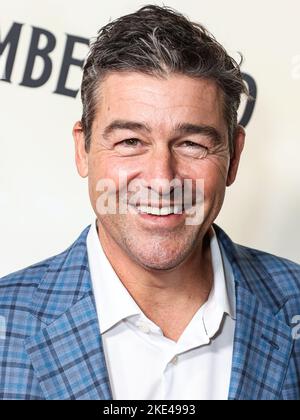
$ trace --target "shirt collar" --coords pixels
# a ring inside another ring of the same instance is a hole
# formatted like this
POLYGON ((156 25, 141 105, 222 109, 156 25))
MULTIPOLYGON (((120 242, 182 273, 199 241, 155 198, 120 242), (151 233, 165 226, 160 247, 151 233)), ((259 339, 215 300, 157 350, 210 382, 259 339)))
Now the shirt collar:
POLYGON ((141 310, 120 280, 109 261, 101 245, 97 231, 96 222, 93 222, 87 237, 87 247, 89 264, 98 317, 99 321, 101 335, 120 321, 133 315, 142 314, 141 310))
POLYGON ((232 319, 235 319, 235 298, 234 279, 232 270, 223 248, 220 247, 215 231, 212 226, 209 235, 210 233, 210 240, 211 256, 213 272, 213 286, 207 301, 204 305, 203 310, 203 321, 206 332, 209 338, 211 338, 217 333, 220 328, 224 315, 225 314, 229 315, 232 319))
MULTIPOLYGON (((145 316, 117 275, 105 254, 100 242, 97 231, 96 222, 93 222, 87 237, 87 249, 92 282, 96 305, 100 326, 101 335, 109 329, 122 320, 135 315, 145 316)), ((233 274, 230 265, 223 248, 220 248, 216 234, 212 226, 210 232, 210 243, 213 272, 213 287, 208 299, 199 312, 201 314, 206 332, 209 338, 212 338, 220 328, 224 314, 228 314, 232 319, 235 319, 235 295, 233 274)))

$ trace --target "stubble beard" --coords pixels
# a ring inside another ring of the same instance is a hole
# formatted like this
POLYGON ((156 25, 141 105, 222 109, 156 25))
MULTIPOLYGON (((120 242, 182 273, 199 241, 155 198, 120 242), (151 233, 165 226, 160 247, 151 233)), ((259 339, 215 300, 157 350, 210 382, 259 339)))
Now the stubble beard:
MULTIPOLYGON (((181 225, 172 230, 160 229, 161 228, 146 229, 137 225, 135 221, 128 219, 123 215, 107 215, 99 217, 101 228, 105 231, 105 235, 109 240, 113 240, 116 245, 131 259, 139 265, 149 270, 171 270, 176 268, 184 262, 193 251, 197 250, 197 242, 200 243, 199 237, 201 230, 201 225, 193 226, 181 225)), ((128 217, 136 217, 132 215, 128 217)))

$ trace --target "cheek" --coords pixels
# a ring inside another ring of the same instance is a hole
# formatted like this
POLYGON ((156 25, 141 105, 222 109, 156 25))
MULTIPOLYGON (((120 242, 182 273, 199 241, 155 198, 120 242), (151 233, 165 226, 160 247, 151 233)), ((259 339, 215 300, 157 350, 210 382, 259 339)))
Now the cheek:
POLYGON ((223 201, 223 200, 225 193, 226 185, 223 180, 223 178, 212 176, 211 177, 207 177, 204 182, 204 195, 206 203, 213 202, 223 201))
POLYGON ((131 159, 121 158, 118 156, 113 156, 108 153, 102 152, 101 155, 91 157, 89 163, 89 192, 91 199, 95 206, 96 202, 100 195, 100 192, 96 189, 100 180, 102 185, 108 180, 108 185, 114 186, 111 190, 110 188, 106 191, 113 194, 127 187, 129 181, 139 175, 143 166, 140 163, 138 159, 131 159))
POLYGON ((224 199, 226 187, 227 172, 228 168, 226 159, 216 159, 212 158, 207 159, 196 165, 192 165, 190 169, 190 174, 193 179, 199 179, 203 180, 204 184, 205 213, 209 213, 212 208, 218 209, 221 205, 224 199))
POLYGON ((94 171, 100 172, 108 178, 117 179, 119 172, 124 172, 130 177, 133 175, 142 171, 145 165, 145 160, 138 156, 126 157, 128 156, 120 156, 113 153, 103 153, 99 156, 95 157, 91 163, 94 171))
POLYGON ((95 156, 91 155, 93 156, 89 156, 89 174, 88 178, 89 192, 90 198, 95 210, 96 203, 100 193, 97 191, 97 187, 100 180, 104 180, 109 177, 108 167, 109 167, 107 161, 100 156, 95 156))
POLYGON ((193 179, 202 179, 209 189, 215 189, 219 187, 224 188, 226 184, 227 177, 229 165, 229 160, 224 158, 225 159, 218 159, 214 157, 208 157, 208 158, 195 164, 190 166, 189 172, 189 176, 193 179))
POLYGON ((120 166, 113 162, 107 157, 105 153, 101 154, 103 155, 94 156, 90 158, 89 163, 89 183, 90 189, 96 190, 97 183, 101 180, 103 181, 107 179, 113 181, 115 185, 118 185, 118 175, 120 166))

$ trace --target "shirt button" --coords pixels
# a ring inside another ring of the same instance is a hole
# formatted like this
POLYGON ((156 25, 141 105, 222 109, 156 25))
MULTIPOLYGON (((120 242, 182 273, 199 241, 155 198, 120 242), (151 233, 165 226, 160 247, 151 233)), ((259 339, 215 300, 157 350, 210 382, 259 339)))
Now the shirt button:
POLYGON ((148 334, 150 331, 150 327, 146 324, 140 324, 139 327, 140 331, 141 331, 146 334, 148 334))
POLYGON ((173 363, 171 364, 176 365, 178 362, 178 356, 174 356, 171 361, 170 363, 173 363))

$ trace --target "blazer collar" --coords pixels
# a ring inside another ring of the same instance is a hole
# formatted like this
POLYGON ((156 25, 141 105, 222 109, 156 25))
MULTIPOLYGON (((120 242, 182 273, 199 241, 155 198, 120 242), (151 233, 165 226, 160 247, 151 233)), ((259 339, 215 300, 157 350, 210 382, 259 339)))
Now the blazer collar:
POLYGON ((280 311, 286 302, 285 298, 262 263, 251 255, 249 249, 234 244, 229 238, 219 227, 215 226, 218 237, 225 250, 233 270, 236 284, 236 326, 233 356, 231 382, 229 396, 229 400, 274 400, 281 399, 281 393, 293 347, 293 343, 291 327, 280 317, 280 311))
POLYGON ((91 285, 86 246, 86 237, 89 230, 89 226, 83 232, 75 243, 63 253, 53 258, 33 298, 32 315, 40 319, 44 325, 37 335, 27 339, 25 345, 45 398, 52 400, 83 399, 87 400, 112 399, 104 353, 91 285))
POLYGON ((85 295, 91 292, 91 285, 86 246, 86 240, 90 227, 89 225, 81 234, 77 240, 68 248, 64 252, 49 259, 49 265, 33 297, 32 308, 32 315, 39 319, 44 323, 48 325, 57 319, 85 295))

